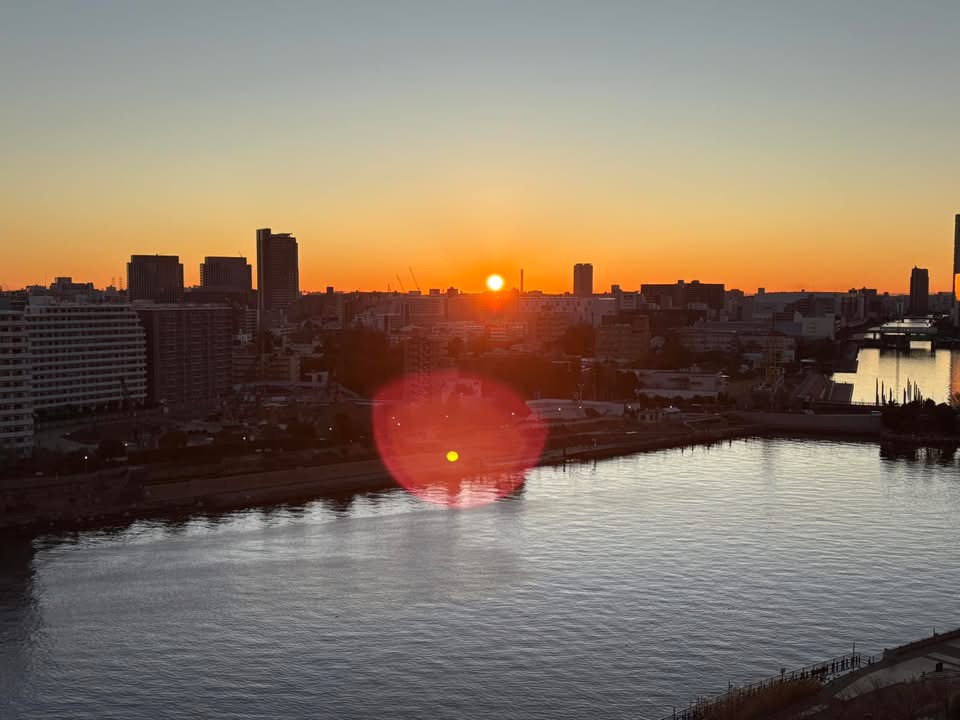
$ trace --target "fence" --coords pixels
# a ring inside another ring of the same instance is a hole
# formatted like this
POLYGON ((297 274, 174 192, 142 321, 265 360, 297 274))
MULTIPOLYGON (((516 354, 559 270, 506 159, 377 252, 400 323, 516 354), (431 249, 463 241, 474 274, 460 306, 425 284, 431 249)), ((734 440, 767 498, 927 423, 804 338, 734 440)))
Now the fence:
POLYGON ((703 720, 711 713, 733 708, 747 700, 785 683, 807 680, 811 680, 822 685, 839 676, 881 661, 882 655, 864 655, 858 652, 852 652, 826 661, 813 664, 788 672, 784 670, 778 675, 746 685, 733 687, 725 693, 715 696, 698 698, 685 708, 677 709, 658 720, 703 720))

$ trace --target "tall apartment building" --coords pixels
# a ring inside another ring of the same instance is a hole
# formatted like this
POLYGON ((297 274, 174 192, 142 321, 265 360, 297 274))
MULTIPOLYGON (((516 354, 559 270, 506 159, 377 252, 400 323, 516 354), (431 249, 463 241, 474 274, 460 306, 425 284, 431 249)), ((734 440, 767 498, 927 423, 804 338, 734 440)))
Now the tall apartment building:
POLYGON ((32 296, 25 308, 22 317, 27 334, 30 357, 33 411, 38 416, 58 416, 69 410, 90 411, 121 407, 125 404, 142 404, 146 397, 145 333, 131 305, 63 302, 47 296, 32 296))
POLYGON ((573 288, 574 295, 582 297, 591 297, 593 294, 593 267, 591 263, 578 263, 574 265, 573 288))
POLYGON ((145 330, 147 354, 147 398, 154 403, 164 403, 169 406, 189 404, 211 404, 230 389, 232 376, 233 310, 225 305, 143 304, 135 307, 145 330))
POLYGON ((229 257, 207 256, 200 265, 200 286, 204 289, 225 292, 238 295, 245 294, 249 295, 252 289, 252 269, 246 257, 229 257))
POLYGON ((911 270, 910 285, 910 313, 922 315, 927 313, 929 309, 929 274, 927 269, 915 267, 911 270))
POLYGON ((0 309, 0 459, 8 452, 21 457, 31 454, 33 443, 33 423, 30 374, 30 356, 26 328, 22 313, 18 311, 0 309))
POLYGON ((148 255, 132 255, 127 267, 127 293, 130 301, 149 301, 157 303, 173 303, 182 301, 184 292, 183 266, 178 256, 148 255))
POLYGON ((270 228, 257 229, 257 283, 258 313, 262 327, 269 327, 284 319, 291 307, 299 298, 298 244, 296 238, 289 233, 273 234, 270 228))

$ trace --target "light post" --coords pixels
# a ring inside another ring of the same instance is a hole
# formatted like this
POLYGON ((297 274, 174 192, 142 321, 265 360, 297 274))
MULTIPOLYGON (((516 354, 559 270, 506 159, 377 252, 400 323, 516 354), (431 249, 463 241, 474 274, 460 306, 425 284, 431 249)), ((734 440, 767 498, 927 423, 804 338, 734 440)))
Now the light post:
POLYGON ((85 454, 83 457, 84 463, 84 473, 86 473, 87 472, 89 456, 85 454))

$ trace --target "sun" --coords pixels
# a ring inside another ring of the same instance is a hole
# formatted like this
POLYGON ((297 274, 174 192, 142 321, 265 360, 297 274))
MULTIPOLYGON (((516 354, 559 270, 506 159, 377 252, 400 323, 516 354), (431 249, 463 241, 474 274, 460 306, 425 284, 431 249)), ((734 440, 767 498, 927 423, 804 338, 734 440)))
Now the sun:
POLYGON ((486 285, 488 289, 495 292, 501 290, 504 286, 504 280, 502 276, 498 274, 490 274, 486 280, 486 285))

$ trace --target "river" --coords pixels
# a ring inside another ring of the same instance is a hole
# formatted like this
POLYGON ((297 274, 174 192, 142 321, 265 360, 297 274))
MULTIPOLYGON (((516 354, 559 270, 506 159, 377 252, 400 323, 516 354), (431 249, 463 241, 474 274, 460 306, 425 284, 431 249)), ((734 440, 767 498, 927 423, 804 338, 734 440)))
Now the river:
POLYGON ((903 393, 909 386, 916 387, 925 398, 930 398, 938 402, 951 402, 960 391, 960 351, 944 349, 931 351, 928 344, 918 343, 908 351, 881 350, 876 348, 864 348, 859 351, 857 372, 853 373, 834 373, 833 380, 853 384, 852 401, 872 404, 876 401, 878 386, 899 402, 903 402, 903 393))
POLYGON ((854 643, 868 653, 960 624, 960 478, 954 456, 884 457, 876 444, 756 439, 694 449, 661 451, 583 465, 534 469, 522 489, 490 505, 461 511, 428 504, 400 491, 165 522, 140 522, 109 530, 0 543, 0 718, 25 718, 582 718, 654 718, 693 697, 848 651, 854 643))

